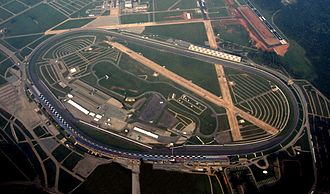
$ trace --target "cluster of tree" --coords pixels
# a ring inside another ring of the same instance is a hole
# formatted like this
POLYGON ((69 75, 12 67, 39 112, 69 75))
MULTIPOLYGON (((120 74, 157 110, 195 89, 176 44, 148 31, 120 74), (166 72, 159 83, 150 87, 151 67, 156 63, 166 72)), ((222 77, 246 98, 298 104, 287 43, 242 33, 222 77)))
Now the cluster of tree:
POLYGON ((330 1, 326 0, 298 0, 291 4, 287 5, 283 5, 280 0, 271 1, 267 0, 254 0, 254 3, 258 5, 260 8, 268 13, 273 13, 280 8, 281 10, 274 19, 276 24, 286 36, 294 40, 305 49, 307 58, 311 61, 318 76, 318 78, 312 81, 328 96, 330 96, 330 92, 327 88, 330 83, 329 75, 330 73, 330 34, 330 1))

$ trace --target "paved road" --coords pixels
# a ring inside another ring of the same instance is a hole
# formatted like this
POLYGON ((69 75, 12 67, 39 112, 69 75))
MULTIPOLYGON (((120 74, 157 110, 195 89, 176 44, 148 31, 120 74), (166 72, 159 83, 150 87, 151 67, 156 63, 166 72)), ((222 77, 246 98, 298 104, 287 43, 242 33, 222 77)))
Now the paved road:
MULTIPOLYGON (((294 110, 292 127, 288 128, 285 135, 278 135, 266 141, 263 141, 246 144, 228 144, 216 146, 209 146, 205 145, 201 146, 182 146, 173 148, 174 155, 179 158, 183 157, 200 160, 203 159, 210 160, 214 159, 218 160, 223 155, 228 155, 245 154, 259 152, 272 148, 286 141, 295 129, 297 125, 299 116, 297 99, 285 82, 276 76, 264 70, 251 66, 240 63, 235 63, 208 56, 196 53, 164 43, 156 42, 149 39, 144 39, 115 32, 100 30, 93 30, 96 32, 104 32, 110 35, 124 40, 156 49, 161 50, 204 61, 215 64, 221 64, 226 67, 229 67, 261 76, 273 81, 288 93, 287 97, 292 103, 293 110, 294 110)), ((78 129, 77 131, 80 135, 73 133, 77 140, 90 147, 106 153, 119 153, 129 157, 149 159, 166 159, 171 158, 171 154, 172 150, 167 148, 147 150, 136 153, 132 152, 129 153, 108 148, 106 148, 100 144, 96 145, 91 138, 84 136, 78 129)), ((31 65, 29 65, 28 71, 31 80, 45 97, 53 106, 65 120, 68 124, 74 127, 77 122, 73 117, 55 97, 51 93, 47 87, 43 85, 37 76, 32 70, 31 65)), ((37 57, 36 53, 42 50, 42 46, 51 42, 60 40, 69 33, 65 33, 62 35, 52 37, 37 47, 31 56, 30 63, 34 63, 37 57)), ((71 31, 70 34, 80 34, 84 31, 78 30, 76 31, 71 31)))

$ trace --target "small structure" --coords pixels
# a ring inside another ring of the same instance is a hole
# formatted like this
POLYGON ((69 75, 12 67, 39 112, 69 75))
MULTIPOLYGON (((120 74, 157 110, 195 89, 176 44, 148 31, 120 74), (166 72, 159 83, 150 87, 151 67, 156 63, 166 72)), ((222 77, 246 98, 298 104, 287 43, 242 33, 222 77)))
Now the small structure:
POLYGON ((126 0, 125 3, 125 8, 129 9, 133 8, 132 0, 126 0))

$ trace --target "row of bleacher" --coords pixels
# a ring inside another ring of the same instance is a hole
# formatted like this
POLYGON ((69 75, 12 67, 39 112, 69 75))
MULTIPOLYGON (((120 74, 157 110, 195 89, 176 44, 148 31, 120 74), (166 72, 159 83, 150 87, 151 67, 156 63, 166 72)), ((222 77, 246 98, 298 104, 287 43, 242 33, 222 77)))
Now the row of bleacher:
POLYGON ((210 49, 197 46, 191 44, 188 48, 188 50, 205 54, 216 57, 227 60, 235 62, 241 62, 241 57, 235 55, 229 54, 222 52, 210 49))

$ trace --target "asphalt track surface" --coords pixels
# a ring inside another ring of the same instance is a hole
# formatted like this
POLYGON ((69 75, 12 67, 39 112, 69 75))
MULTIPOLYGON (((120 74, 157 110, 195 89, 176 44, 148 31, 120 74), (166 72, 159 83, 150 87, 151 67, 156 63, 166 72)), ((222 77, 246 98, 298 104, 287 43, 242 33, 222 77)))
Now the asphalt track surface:
POLYGON ((77 141, 86 146, 107 154, 115 154, 127 157, 156 160, 163 160, 175 158, 182 158, 196 160, 217 160, 222 158, 227 155, 237 155, 261 152, 272 148, 279 145, 287 140, 292 134, 298 123, 299 113, 298 109, 299 109, 296 97, 287 85, 285 81, 266 71, 244 64, 227 61, 186 50, 169 44, 151 40, 116 32, 103 30, 85 30, 85 31, 98 33, 102 32, 114 37, 124 40, 128 42, 149 47, 155 49, 196 59, 215 64, 221 64, 225 67, 228 67, 261 76, 273 81, 282 89, 286 90, 288 100, 292 103, 291 107, 291 111, 294 111, 293 118, 293 123, 290 128, 285 128, 285 135, 280 133, 274 137, 264 141, 236 144, 188 146, 183 146, 175 147, 171 149, 165 148, 146 149, 138 152, 127 150, 119 150, 114 147, 112 148, 107 145, 102 145, 91 138, 85 135, 75 127, 78 122, 65 108, 56 98, 51 92, 40 80, 31 67, 38 57, 38 53, 42 51, 44 46, 52 42, 62 41, 65 36, 79 35, 83 34, 84 30, 76 30, 49 38, 37 47, 30 56, 28 68, 28 74, 31 81, 45 98, 66 122, 71 127, 69 128, 65 125, 54 115, 53 116, 58 123, 71 134, 74 136, 77 141))

